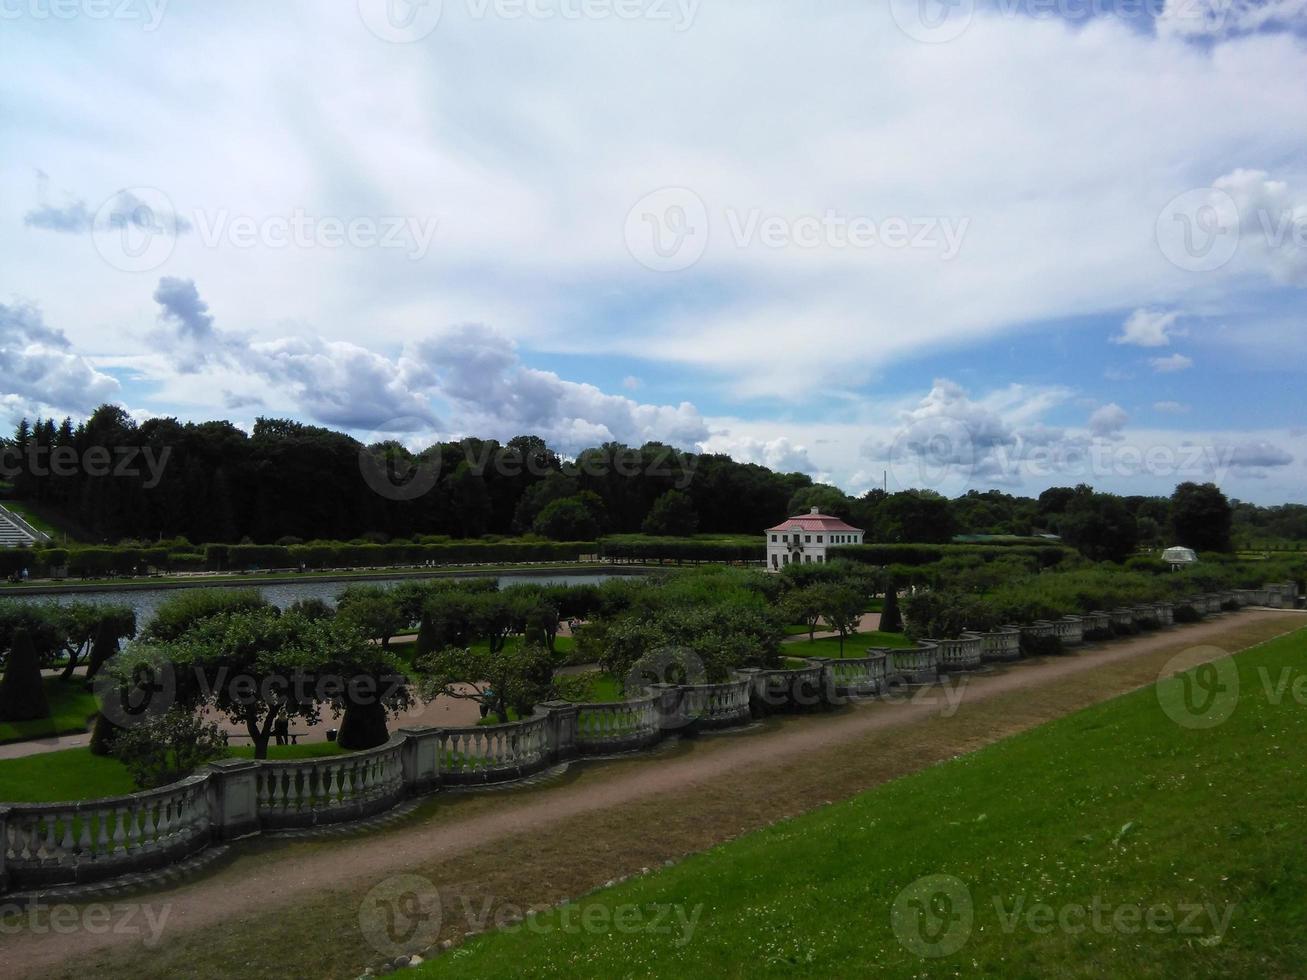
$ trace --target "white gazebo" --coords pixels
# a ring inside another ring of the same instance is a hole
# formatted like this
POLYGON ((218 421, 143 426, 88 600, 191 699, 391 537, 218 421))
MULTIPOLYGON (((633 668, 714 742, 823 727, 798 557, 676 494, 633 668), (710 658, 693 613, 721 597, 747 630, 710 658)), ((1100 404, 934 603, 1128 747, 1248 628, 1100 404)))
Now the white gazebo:
POLYGON ((1186 547, 1176 546, 1164 550, 1162 554, 1162 561, 1169 563, 1173 570, 1195 563, 1199 560, 1195 550, 1186 547))
POLYGON ((864 530, 853 527, 837 517, 819 513, 818 508, 813 507, 809 514, 790 518, 765 532, 767 555, 767 570, 775 572, 790 564, 825 564, 829 547, 863 543, 864 530))

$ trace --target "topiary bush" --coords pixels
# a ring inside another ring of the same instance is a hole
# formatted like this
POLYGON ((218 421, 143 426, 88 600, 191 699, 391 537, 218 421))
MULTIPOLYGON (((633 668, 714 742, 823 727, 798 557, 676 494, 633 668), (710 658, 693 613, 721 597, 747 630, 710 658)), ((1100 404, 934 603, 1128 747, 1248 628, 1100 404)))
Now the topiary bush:
POLYGON ((51 713, 44 689, 39 659, 27 629, 20 629, 14 632, 3 676, 0 680, 0 721, 8 722, 29 721, 49 718, 51 713))

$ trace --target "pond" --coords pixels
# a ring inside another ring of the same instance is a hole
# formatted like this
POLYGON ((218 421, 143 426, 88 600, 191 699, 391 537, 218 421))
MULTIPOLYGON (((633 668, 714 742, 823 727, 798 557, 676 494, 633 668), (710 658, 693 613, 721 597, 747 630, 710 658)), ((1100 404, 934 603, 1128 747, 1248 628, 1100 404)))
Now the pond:
MULTIPOLYGON (((597 584, 618 576, 605 572, 583 573, 560 573, 543 575, 506 574, 494 576, 463 575, 428 579, 410 577, 361 581, 333 581, 314 579, 297 582, 247 586, 232 584, 205 586, 201 583, 194 587, 219 588, 257 588, 270 603, 283 609, 299 600, 313 598, 322 600, 333 606, 341 593, 352 584, 392 587, 403 582, 422 581, 445 581, 495 577, 501 588, 516 584, 597 584)), ((135 611, 139 628, 151 620, 159 605, 182 590, 174 589, 128 590, 107 588, 103 590, 73 592, 12 597, 21 601, 68 603, 111 603, 131 606, 135 611)))

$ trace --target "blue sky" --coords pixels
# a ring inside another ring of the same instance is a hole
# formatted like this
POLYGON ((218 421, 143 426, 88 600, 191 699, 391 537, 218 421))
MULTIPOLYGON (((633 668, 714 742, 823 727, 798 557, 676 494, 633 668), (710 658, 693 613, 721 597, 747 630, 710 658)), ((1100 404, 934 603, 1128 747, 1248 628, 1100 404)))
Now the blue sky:
POLYGON ((1166 493, 1181 479, 1217 480, 1232 495, 1263 502, 1307 501, 1302 342, 1307 267, 1307 3, 1302 0, 953 0, 835 1, 809 11, 778 0, 459 0, 201 4, 162 0, 21 0, 4 8, 0 101, 0 424, 31 413, 78 415, 109 399, 137 416, 222 417, 248 427, 262 413, 422 443, 465 435, 541 434, 566 453, 606 440, 659 440, 805 472, 856 493, 888 480, 951 492, 995 486, 1024 494, 1079 480, 1120 492, 1166 493))

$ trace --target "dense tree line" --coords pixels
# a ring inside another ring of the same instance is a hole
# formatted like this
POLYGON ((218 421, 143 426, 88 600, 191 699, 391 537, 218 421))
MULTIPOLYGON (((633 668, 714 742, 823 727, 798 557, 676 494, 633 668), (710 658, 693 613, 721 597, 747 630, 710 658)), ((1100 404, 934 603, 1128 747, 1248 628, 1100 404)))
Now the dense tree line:
POLYGON ((612 443, 584 451, 574 460, 565 460, 536 436, 524 435, 504 443, 475 439, 437 444, 415 454, 394 441, 367 447, 345 434, 286 420, 259 419, 249 434, 226 422, 183 423, 168 417, 137 423, 117 407, 103 406, 81 425, 49 419, 24 422, 2 447, 15 498, 46 506, 99 542, 184 537, 193 542, 295 543, 299 541, 410 538, 416 535, 441 535, 459 539, 538 532, 559 540, 592 540, 602 534, 639 532, 645 524, 674 533, 701 530, 754 533, 784 518, 790 497, 812 480, 803 474, 780 474, 721 455, 690 455, 654 442, 638 448, 612 443))
POLYGON ((865 529, 869 543, 947 543, 957 535, 1059 535, 1094 560, 1122 560, 1140 548, 1181 544, 1203 551, 1228 551, 1237 540, 1307 540, 1307 506, 1266 508, 1229 500, 1212 484, 1181 483, 1172 496, 1114 496, 1085 485, 1049 488, 1035 498, 975 489, 951 500, 927 489, 888 493, 877 488, 857 498, 798 473, 783 474, 721 455, 689 454, 655 442, 636 448, 610 442, 566 460, 537 436, 522 435, 505 443, 470 438, 411 452, 395 441, 366 446, 345 434, 286 420, 260 418, 248 434, 227 422, 183 423, 166 417, 138 424, 117 407, 103 406, 82 424, 46 419, 20 423, 14 437, 1 445, 14 497, 50 509, 92 541, 185 539, 191 542, 297 545, 318 541, 420 541, 530 535, 561 541, 592 541, 604 536, 639 533, 668 538, 698 533, 751 535, 814 506, 865 529))

